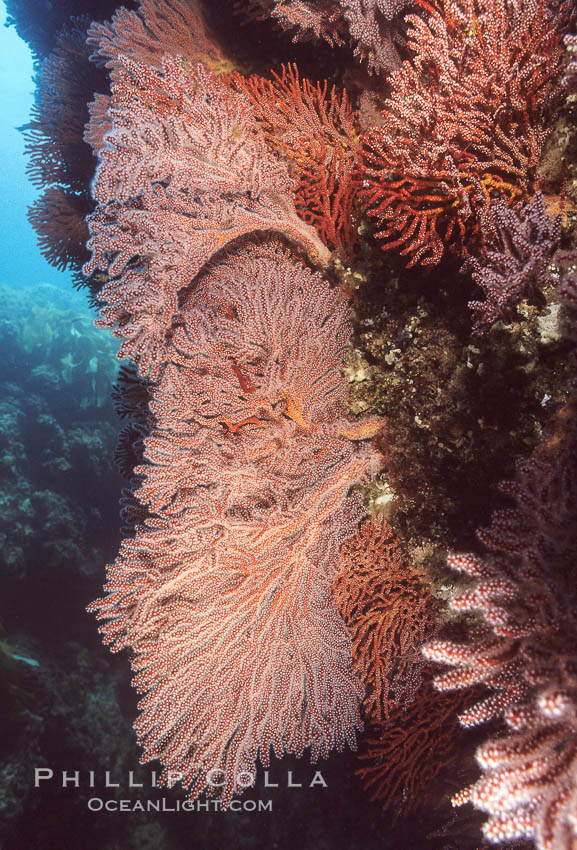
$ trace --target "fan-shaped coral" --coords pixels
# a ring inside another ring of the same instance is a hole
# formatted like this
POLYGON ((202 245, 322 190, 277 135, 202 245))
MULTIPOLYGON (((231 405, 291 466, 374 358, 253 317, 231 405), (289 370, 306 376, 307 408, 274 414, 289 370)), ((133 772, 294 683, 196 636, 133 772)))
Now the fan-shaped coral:
POLYGON ((253 775, 257 757, 267 765, 271 746, 278 755, 310 748, 313 759, 354 741, 362 689, 352 667, 349 637, 329 591, 339 563, 339 546, 352 532, 363 511, 358 498, 347 495, 352 484, 365 478, 379 463, 373 449, 350 441, 372 436, 381 422, 352 423, 343 418, 344 388, 338 372, 350 331, 345 303, 338 293, 279 248, 267 245, 248 249, 213 264, 182 303, 180 328, 175 332, 151 406, 157 424, 145 442, 147 464, 135 470, 143 480, 135 494, 150 516, 124 544, 116 563, 109 568, 105 597, 90 606, 102 621, 105 640, 115 649, 132 649, 135 685, 143 695, 136 727, 146 760, 157 758, 196 795, 210 783, 211 769, 224 776, 223 801, 229 802, 241 771, 253 775))
POLYGON ((435 265, 447 251, 463 254, 483 242, 480 220, 495 198, 512 205, 529 199, 535 191, 539 158, 549 128, 561 71, 563 27, 568 18, 569 3, 562 3, 555 18, 539 0, 443 0, 423 15, 409 15, 408 47, 413 56, 391 75, 392 94, 385 104, 381 125, 364 135, 364 171, 362 193, 369 215, 376 220, 377 234, 385 249, 399 248, 409 264, 435 265))

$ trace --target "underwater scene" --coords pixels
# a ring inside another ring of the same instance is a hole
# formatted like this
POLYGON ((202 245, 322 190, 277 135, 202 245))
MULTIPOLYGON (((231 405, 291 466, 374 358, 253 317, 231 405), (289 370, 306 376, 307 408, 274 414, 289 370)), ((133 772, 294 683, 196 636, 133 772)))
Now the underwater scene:
POLYGON ((577 850, 577 8, 573 0, 128 0, 6 0, 1 38, 3 243, 0 247, 0 849, 16 850, 577 850))

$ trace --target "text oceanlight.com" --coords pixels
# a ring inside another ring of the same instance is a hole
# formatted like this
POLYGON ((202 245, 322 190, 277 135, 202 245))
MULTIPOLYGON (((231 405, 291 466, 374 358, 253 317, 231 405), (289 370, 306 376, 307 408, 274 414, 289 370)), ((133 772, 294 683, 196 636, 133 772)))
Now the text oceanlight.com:
POLYGON ((87 806, 90 811, 95 812, 214 812, 222 811, 243 812, 255 812, 272 811, 272 800, 245 800, 233 799, 226 807, 221 804, 219 800, 193 800, 176 801, 165 799, 141 801, 106 799, 96 797, 88 800, 87 806))

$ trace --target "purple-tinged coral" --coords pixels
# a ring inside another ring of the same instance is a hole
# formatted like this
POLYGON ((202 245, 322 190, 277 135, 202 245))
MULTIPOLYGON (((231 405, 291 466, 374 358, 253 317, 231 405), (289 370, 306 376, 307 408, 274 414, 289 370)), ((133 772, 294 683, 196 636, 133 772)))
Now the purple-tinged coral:
MULTIPOLYGON (((565 269, 558 290, 558 296, 564 308, 562 326, 563 335, 573 343, 577 345, 577 248, 565 255, 565 269)), ((570 355, 569 362, 569 390, 577 398, 577 350, 573 349, 570 355)))
MULTIPOLYGON (((528 460, 518 463, 516 480, 501 485, 501 490, 513 499, 515 506, 494 512, 490 526, 480 531, 478 536, 489 552, 482 557, 471 555, 452 556, 448 563, 473 581, 454 596, 449 605, 456 612, 475 612, 478 616, 465 641, 437 640, 424 647, 425 658, 451 667, 434 680, 439 691, 467 689, 474 685, 487 685, 488 695, 459 715, 462 726, 477 726, 489 720, 501 720, 501 727, 479 747, 475 756, 483 774, 479 780, 453 797, 454 806, 468 802, 489 815, 483 830, 489 843, 499 844, 520 838, 531 838, 538 850, 573 850, 577 845, 577 596, 575 576, 577 557, 577 404, 574 352, 569 367, 569 402, 557 414, 548 433, 528 460)), ((569 315, 563 331, 568 340, 576 339, 574 310, 577 305, 577 279, 574 266, 570 266, 557 292, 569 315)))
POLYGON ((565 75, 563 81, 571 93, 572 92, 577 92, 577 34, 569 34, 565 36, 564 42, 570 57, 565 70, 565 75))
POLYGON ((490 693, 459 716, 462 726, 476 726, 496 717, 505 721, 499 733, 488 738, 477 750, 476 761, 484 774, 478 781, 453 797, 454 806, 469 802, 490 815, 483 829, 488 842, 499 843, 523 837, 533 839, 538 850, 574 850, 577 838, 577 598, 574 570, 577 554, 577 423, 574 405, 570 405, 558 415, 557 428, 528 461, 519 464, 517 479, 502 489, 515 499, 516 507, 495 512, 491 526, 478 535, 491 552, 482 558, 471 555, 453 556, 448 563, 476 581, 452 600, 451 607, 458 612, 478 612, 481 618, 464 644, 450 640, 434 641, 424 648, 425 656, 452 668, 435 679, 436 688, 442 691, 467 688, 485 683, 490 693))
POLYGON ((253 0, 249 5, 253 16, 261 17, 267 15, 278 22, 283 28, 294 31, 294 41, 311 37, 322 38, 332 46, 351 44, 355 55, 367 62, 369 72, 387 72, 399 66, 400 58, 394 42, 393 22, 409 4, 406 0, 313 0, 253 0))
POLYGON ((474 257, 467 261, 464 268, 471 269, 474 282, 484 291, 485 299, 468 302, 474 318, 474 333, 478 335, 486 332, 497 320, 510 318, 517 304, 524 298, 539 298, 549 280, 548 268, 561 235, 561 216, 550 217, 546 210, 543 194, 537 193, 519 214, 502 201, 494 203, 485 217, 484 223, 491 247, 483 257, 474 257))
POLYGON ((351 40, 354 46, 354 54, 367 61, 369 72, 389 71, 399 66, 400 62, 399 56, 393 40, 393 22, 401 12, 409 4, 404 0, 341 0, 344 16, 347 21, 351 40))

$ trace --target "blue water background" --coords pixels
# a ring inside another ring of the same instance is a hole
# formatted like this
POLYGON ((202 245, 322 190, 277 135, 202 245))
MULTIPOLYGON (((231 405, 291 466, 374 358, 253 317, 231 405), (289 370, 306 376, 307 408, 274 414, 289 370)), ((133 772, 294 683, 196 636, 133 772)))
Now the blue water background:
POLYGON ((6 11, 4 3, 0 2, 0 189, 2 201, 0 208, 0 284, 17 289, 26 288, 48 283, 56 286, 68 305, 75 303, 79 309, 85 309, 86 297, 72 289, 72 277, 70 273, 57 271, 43 258, 38 249, 35 234, 26 218, 27 208, 40 193, 30 182, 26 173, 25 142, 23 134, 16 129, 28 123, 33 102, 33 60, 29 47, 21 40, 13 27, 5 27, 6 11))

